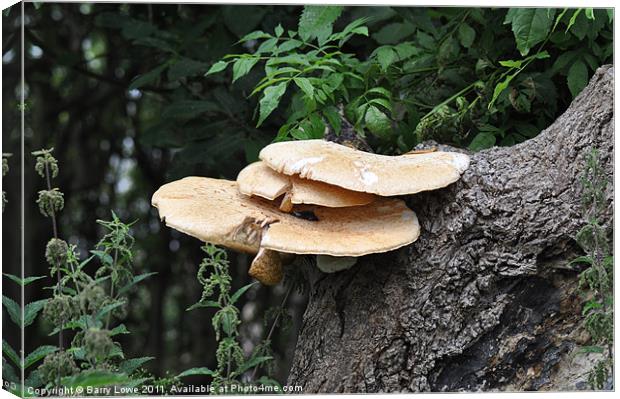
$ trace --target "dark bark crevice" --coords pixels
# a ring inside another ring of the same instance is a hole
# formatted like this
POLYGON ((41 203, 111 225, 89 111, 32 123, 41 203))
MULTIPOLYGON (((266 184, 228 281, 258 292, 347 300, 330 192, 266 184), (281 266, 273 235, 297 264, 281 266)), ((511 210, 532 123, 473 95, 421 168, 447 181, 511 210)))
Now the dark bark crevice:
MULTIPOLYGON (((303 392, 366 392, 528 389, 573 389, 575 381, 556 381, 564 360, 579 342, 580 302, 576 294, 577 271, 567 269, 567 264, 579 251, 573 238, 583 224, 580 193, 580 179, 586 157, 593 148, 599 149, 601 164, 611 182, 613 167, 613 67, 607 66, 599 69, 589 84, 555 123, 535 138, 510 148, 495 148, 471 154, 471 165, 460 181, 444 189, 408 197, 407 202, 417 214, 423 229, 418 242, 394 252, 363 257, 353 269, 327 276, 311 271, 312 288, 288 383, 305 387, 303 392)), ((609 227, 613 221, 613 188, 610 183, 606 196, 609 205, 604 218, 609 227)))

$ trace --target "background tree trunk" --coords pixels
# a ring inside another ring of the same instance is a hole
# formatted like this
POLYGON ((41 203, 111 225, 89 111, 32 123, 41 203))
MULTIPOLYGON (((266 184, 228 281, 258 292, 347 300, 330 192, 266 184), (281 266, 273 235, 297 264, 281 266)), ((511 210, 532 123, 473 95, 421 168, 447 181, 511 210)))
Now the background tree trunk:
MULTIPOLYGON (((578 272, 567 267, 568 262, 581 252, 573 239, 582 225, 581 180, 586 157, 594 147, 600 151, 600 162, 611 183, 613 167, 613 67, 607 66, 599 69, 589 84, 555 123, 535 138, 510 148, 495 148, 471 154, 471 164, 460 181, 442 190, 412 196, 406 200, 419 217, 423 232, 418 242, 396 251, 359 258, 358 265, 347 271, 327 276, 310 268, 304 270, 311 284, 309 303, 304 318, 288 383, 303 386, 305 392, 345 392, 575 389, 585 379, 586 365, 572 354, 588 339, 580 327, 581 301, 577 292, 578 272)), ((613 186, 609 183, 606 195, 608 205, 604 220, 609 227, 613 221, 613 186)))

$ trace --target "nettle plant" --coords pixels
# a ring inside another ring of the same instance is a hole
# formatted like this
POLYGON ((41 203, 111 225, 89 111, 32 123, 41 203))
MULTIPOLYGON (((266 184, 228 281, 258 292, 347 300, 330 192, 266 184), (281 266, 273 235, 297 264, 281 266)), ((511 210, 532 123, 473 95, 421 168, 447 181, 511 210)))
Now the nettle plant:
POLYGON ((289 289, 280 307, 272 309, 269 313, 272 317, 272 325, 265 340, 255 347, 250 355, 245 354, 240 344, 238 327, 241 323, 240 316, 240 310, 235 304, 248 290, 257 284, 256 282, 243 286, 232 293, 232 278, 229 271, 229 264, 226 251, 211 244, 207 244, 201 248, 206 254, 199 267, 197 274, 197 279, 203 286, 202 299, 186 310, 190 311, 201 308, 215 308, 216 312, 212 319, 212 323, 217 344, 216 353, 217 367, 213 370, 203 366, 184 371, 176 377, 180 378, 195 375, 204 375, 212 377, 211 387, 213 393, 254 393, 246 388, 257 384, 274 387, 274 392, 282 392, 281 385, 275 380, 267 375, 258 376, 260 369, 265 368, 271 371, 269 365, 273 360, 270 348, 271 339, 277 326, 287 319, 285 305, 292 288, 289 289))
POLYGON ((582 312, 584 319, 584 325, 591 338, 592 344, 581 349, 586 353, 598 353, 602 355, 601 359, 597 361, 588 375, 588 382, 595 389, 603 389, 613 371, 613 255, 608 239, 608 232, 601 217, 607 205, 605 198, 605 191, 608 183, 601 167, 597 150, 593 150, 588 156, 581 181, 583 189, 582 199, 583 203, 583 217, 586 223, 576 236, 577 242, 586 254, 573 260, 570 264, 584 264, 588 267, 580 273, 579 282, 585 301, 582 312))
POLYGON ((282 125, 275 140, 323 138, 327 129, 339 134, 346 120, 352 124, 357 135, 368 138, 378 152, 396 153, 409 151, 415 144, 427 139, 435 139, 477 150, 495 145, 511 145, 533 137, 555 119, 559 106, 567 104, 561 96, 566 87, 573 98, 586 86, 590 72, 610 60, 613 54, 612 33, 613 14, 612 10, 519 8, 506 10, 469 8, 398 9, 403 21, 390 23, 370 35, 380 45, 364 60, 343 50, 354 36, 369 36, 370 18, 356 19, 339 32, 332 33, 334 24, 343 11, 343 7, 305 6, 296 31, 285 31, 279 24, 272 33, 256 30, 239 40, 250 53, 226 55, 209 69, 206 76, 223 71, 232 64, 232 82, 248 74, 256 64, 264 65, 264 75, 254 88, 250 96, 260 95, 258 107, 258 126, 290 95, 286 102, 286 121, 282 125))
MULTIPOLYGON (((3 340, 3 354, 21 370, 31 369, 42 360, 38 367, 30 372, 25 381, 24 388, 83 387, 99 387, 113 385, 135 387, 148 382, 152 377, 135 377, 138 368, 153 358, 149 357, 126 359, 119 343, 113 340, 116 335, 129 333, 125 325, 117 321, 127 316, 127 295, 135 285, 154 273, 134 275, 132 264, 132 248, 134 240, 130 233, 131 224, 125 224, 113 212, 111 221, 97 220, 106 233, 91 251, 91 257, 81 260, 75 245, 68 243, 59 236, 57 216, 64 206, 63 193, 57 188, 52 188, 52 181, 59 173, 58 161, 52 155, 53 149, 32 152, 36 159, 35 171, 45 180, 46 188, 38 192, 37 202, 41 214, 51 219, 53 236, 46 245, 45 258, 50 268, 50 274, 55 280, 55 285, 46 288, 53 293, 50 298, 25 304, 23 320, 18 304, 8 298, 3 297, 3 303, 12 320, 23 328, 33 323, 40 312, 47 323, 53 327, 50 336, 58 335, 58 345, 42 345, 25 357, 23 365, 14 350, 3 340), (64 346, 66 334, 73 335, 69 348, 64 346), (89 274, 87 269, 94 264, 96 259, 99 263, 98 267, 89 274)), ((40 276, 22 278, 12 275, 6 275, 11 280, 23 286, 46 277, 40 276)))

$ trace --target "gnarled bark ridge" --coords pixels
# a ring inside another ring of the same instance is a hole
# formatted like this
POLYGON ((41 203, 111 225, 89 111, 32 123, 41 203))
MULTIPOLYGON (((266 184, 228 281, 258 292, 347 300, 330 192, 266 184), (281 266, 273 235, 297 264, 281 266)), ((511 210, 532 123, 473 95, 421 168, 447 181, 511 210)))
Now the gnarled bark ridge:
MULTIPOLYGON (((584 371, 576 369, 570 353, 585 339, 579 333, 581 303, 576 292, 577 273, 565 266, 580 252, 573 238, 583 225, 580 182, 586 157, 593 148, 600 150, 600 161, 611 182, 613 167, 613 67, 607 66, 599 69, 589 84, 557 121, 535 138, 510 148, 494 148, 472 154, 470 166, 460 181, 442 190, 410 196, 408 202, 418 215, 422 228, 421 238, 412 245, 390 253, 362 257, 351 270, 329 275, 306 270, 311 281, 310 299, 304 318, 288 383, 305 387, 303 392, 369 392, 554 389, 574 389, 584 371)), ((609 203, 604 220, 611 226, 613 215, 613 188, 610 183, 606 197, 609 203)))

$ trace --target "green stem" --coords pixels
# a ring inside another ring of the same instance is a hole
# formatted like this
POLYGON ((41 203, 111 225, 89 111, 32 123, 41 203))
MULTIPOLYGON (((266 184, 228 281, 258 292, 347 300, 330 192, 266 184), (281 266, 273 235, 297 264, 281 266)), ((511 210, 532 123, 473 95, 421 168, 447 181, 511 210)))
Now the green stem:
MULTIPOLYGON (((293 288, 293 284, 291 284, 279 308, 279 310, 275 317, 269 332, 265 340, 266 342, 270 342, 273 334, 281 316, 285 308, 286 303, 291 292, 293 288)), ((258 372, 259 366, 260 365, 256 365, 251 375, 250 382, 255 381, 256 376, 258 372)))

